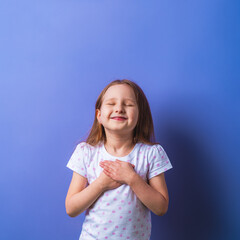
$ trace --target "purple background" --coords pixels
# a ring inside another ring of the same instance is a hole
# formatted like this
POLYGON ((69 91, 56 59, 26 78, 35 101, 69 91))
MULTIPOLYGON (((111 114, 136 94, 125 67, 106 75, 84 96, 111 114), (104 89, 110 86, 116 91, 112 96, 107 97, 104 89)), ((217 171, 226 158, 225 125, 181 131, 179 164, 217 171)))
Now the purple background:
POLYGON ((165 149, 174 167, 165 174, 170 197, 169 209, 166 215, 159 217, 152 214, 153 226, 151 240, 213 240, 240 239, 239 226, 240 218, 239 191, 240 95, 240 30, 240 1, 215 0, 192 1, 114 0, 54 1, 50 0, 22 1, 11 1, 1 0, 0 5, 0 142, 1 165, 0 172, 0 239, 63 240, 78 239, 84 215, 72 219, 65 213, 65 199, 72 173, 66 165, 77 143, 86 136, 93 122, 95 101, 104 86, 112 80, 126 78, 137 82, 143 89, 151 106, 157 139, 165 149))

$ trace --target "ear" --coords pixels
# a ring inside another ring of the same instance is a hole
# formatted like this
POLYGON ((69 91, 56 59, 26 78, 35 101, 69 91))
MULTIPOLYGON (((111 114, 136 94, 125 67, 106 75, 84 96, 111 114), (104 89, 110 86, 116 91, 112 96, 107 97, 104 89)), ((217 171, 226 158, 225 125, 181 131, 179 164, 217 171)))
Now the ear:
POLYGON ((100 110, 98 109, 96 109, 96 117, 99 123, 101 124, 100 118, 101 114, 100 110))

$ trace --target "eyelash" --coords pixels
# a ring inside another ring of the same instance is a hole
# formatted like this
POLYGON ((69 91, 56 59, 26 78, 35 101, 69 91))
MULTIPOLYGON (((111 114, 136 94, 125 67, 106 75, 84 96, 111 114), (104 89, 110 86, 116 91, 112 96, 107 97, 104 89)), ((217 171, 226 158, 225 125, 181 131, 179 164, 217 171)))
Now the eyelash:
MULTIPOLYGON (((127 106, 133 106, 135 105, 128 104, 124 104, 127 106)), ((113 105, 115 104, 109 103, 106 105, 113 105)))

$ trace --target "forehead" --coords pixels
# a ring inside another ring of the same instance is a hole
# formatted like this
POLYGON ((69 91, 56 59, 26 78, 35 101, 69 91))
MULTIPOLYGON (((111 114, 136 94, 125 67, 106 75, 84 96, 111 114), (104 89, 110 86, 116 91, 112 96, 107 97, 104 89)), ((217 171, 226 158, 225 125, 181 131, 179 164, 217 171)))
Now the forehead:
POLYGON ((134 94, 133 88, 126 84, 116 84, 118 85, 114 85, 108 88, 103 97, 103 101, 109 100, 112 99, 124 99, 129 100, 136 101, 135 92, 134 94))

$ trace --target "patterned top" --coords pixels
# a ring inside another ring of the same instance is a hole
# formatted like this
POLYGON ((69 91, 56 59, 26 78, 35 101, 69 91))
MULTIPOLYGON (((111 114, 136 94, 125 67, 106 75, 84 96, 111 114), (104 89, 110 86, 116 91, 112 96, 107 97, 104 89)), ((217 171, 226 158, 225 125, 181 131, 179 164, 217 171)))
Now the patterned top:
MULTIPOLYGON (((79 240, 103 240, 108 239, 121 240, 125 239, 138 240, 149 240, 151 232, 151 214, 149 209, 138 199, 136 195, 128 185, 124 184, 115 189, 105 191, 85 213, 85 219, 82 227, 82 231, 79 240)), ((67 164, 68 168, 87 178, 89 185, 99 176, 103 169, 99 165, 100 161, 107 160, 114 161, 117 159, 128 162, 135 165, 134 169, 146 182, 150 179, 172 168, 171 164, 166 153, 161 145, 157 144, 153 146, 141 143, 137 143, 129 154, 123 157, 116 157, 109 154, 105 148, 104 144, 100 143, 94 147, 82 141, 76 148, 67 164)))

